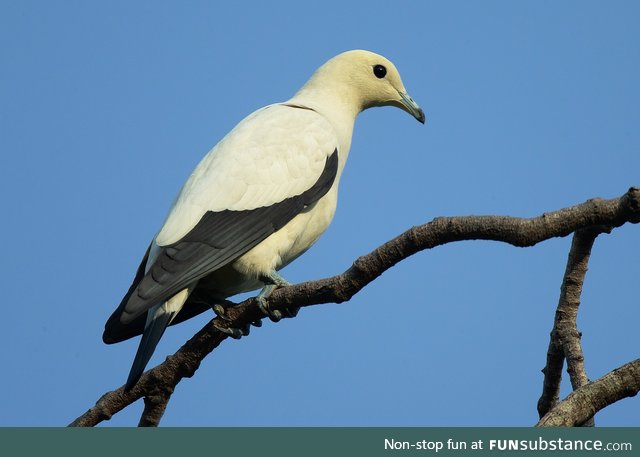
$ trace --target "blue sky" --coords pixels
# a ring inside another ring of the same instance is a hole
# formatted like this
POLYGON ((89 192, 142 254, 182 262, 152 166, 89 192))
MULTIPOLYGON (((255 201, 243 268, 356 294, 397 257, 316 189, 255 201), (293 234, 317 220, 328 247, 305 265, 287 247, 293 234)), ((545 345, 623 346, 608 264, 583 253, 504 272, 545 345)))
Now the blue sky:
MULTIPOLYGON (((640 182, 640 30, 640 7, 635 2, 319 2, 191 2, 1 1, 0 6, 0 190, 3 196, 3 261, 0 265, 4 306, 1 344, 0 425, 65 425, 125 381, 138 340, 106 347, 100 340, 104 323, 127 289, 141 257, 184 180, 203 155, 243 117, 261 106, 289 98, 318 66, 337 53, 357 47, 379 52, 395 62, 410 93, 428 115, 425 127, 395 108, 367 110, 358 120, 335 221, 316 246, 282 273, 293 283, 342 273, 357 258, 408 228, 445 215, 494 214, 530 217, 595 197, 614 198, 640 182)), ((547 344, 571 238, 566 237, 523 250, 492 242, 463 242, 420 253, 392 269, 347 303, 306 308, 297 318, 255 329, 249 338, 226 342, 205 361, 194 378, 179 384, 162 423, 167 426, 199 425, 514 426, 535 424, 547 344)), ((626 226, 596 240, 579 315, 588 374, 593 380, 638 356, 637 323, 640 319, 637 294, 639 226, 626 226)), ((151 363, 160 363, 208 320, 207 315, 168 330, 151 363)), ((639 425, 640 398, 613 405, 596 418, 599 425, 639 425)), ((114 417, 107 425, 134 425, 143 407, 140 402, 114 417)))

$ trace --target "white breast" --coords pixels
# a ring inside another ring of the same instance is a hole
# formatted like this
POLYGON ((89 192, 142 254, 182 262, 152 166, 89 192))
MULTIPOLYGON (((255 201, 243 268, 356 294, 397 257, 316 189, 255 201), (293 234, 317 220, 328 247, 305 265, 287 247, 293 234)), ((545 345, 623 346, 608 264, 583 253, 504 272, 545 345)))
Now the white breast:
POLYGON ((277 232, 271 235, 261 243, 236 260, 231 266, 245 276, 254 277, 282 268, 302 254, 314 244, 329 226, 336 210, 338 184, 337 180, 328 193, 307 210, 298 215, 277 232))

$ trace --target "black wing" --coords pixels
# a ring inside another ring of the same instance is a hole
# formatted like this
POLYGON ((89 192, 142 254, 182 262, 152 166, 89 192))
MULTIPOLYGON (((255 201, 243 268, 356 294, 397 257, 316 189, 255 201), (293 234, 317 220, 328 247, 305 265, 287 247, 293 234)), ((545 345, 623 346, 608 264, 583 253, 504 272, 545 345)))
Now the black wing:
POLYGON ((270 206, 241 211, 233 211, 207 212, 190 232, 177 242, 162 248, 150 270, 144 275, 148 250, 131 287, 118 308, 107 322, 103 338, 106 342, 110 341, 110 329, 122 324, 131 322, 153 306, 166 300, 192 283, 235 260, 281 228, 307 207, 315 203, 329 191, 336 177, 338 165, 338 154, 336 149, 327 159, 323 172, 313 186, 301 194, 284 200, 270 206))

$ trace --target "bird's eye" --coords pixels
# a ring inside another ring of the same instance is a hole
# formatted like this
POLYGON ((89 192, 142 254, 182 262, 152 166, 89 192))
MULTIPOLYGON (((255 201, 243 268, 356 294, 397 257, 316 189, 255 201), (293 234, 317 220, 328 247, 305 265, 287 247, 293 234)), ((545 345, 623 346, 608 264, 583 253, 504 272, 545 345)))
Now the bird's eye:
POLYGON ((378 78, 384 78, 387 72, 387 69, 382 65, 378 64, 373 67, 373 71, 374 75, 378 78))

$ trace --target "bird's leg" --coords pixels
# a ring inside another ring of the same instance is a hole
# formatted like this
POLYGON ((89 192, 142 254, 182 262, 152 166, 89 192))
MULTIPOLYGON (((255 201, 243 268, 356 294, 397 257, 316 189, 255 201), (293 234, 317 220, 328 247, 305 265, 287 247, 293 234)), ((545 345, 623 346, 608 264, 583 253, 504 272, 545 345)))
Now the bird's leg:
POLYGON ((276 288, 291 285, 290 283, 274 270, 267 274, 260 275, 259 278, 265 285, 264 287, 256 298, 261 311, 274 322, 278 322, 284 317, 295 317, 298 313, 300 307, 288 308, 282 311, 276 310, 271 310, 267 299, 276 288))
POLYGON ((272 271, 266 274, 262 274, 257 278, 262 282, 267 285, 282 286, 287 286, 292 285, 276 271, 272 269, 272 271))
MULTIPOLYGON (((260 310, 274 322, 278 322, 284 317, 290 318, 296 316, 299 310, 299 307, 288 308, 282 311, 278 310, 270 310, 267 299, 276 288, 290 285, 290 283, 274 270, 269 273, 260 275, 258 279, 266 285, 263 288, 256 298, 259 306, 260 310)), ((249 334, 250 328, 249 324, 241 328, 235 328, 225 327, 217 325, 214 319, 214 325, 216 329, 236 339, 238 339, 249 334)), ((229 300, 221 300, 212 305, 212 309, 217 316, 224 320, 229 321, 226 315, 226 311, 229 307, 237 305, 229 300)), ((250 323, 259 328, 262 324, 261 319, 250 323)))
POLYGON ((260 310, 274 322, 279 322, 282 318, 282 313, 278 310, 272 311, 269 306, 267 299, 270 294, 278 287, 273 284, 266 284, 256 298, 259 306, 260 310))

